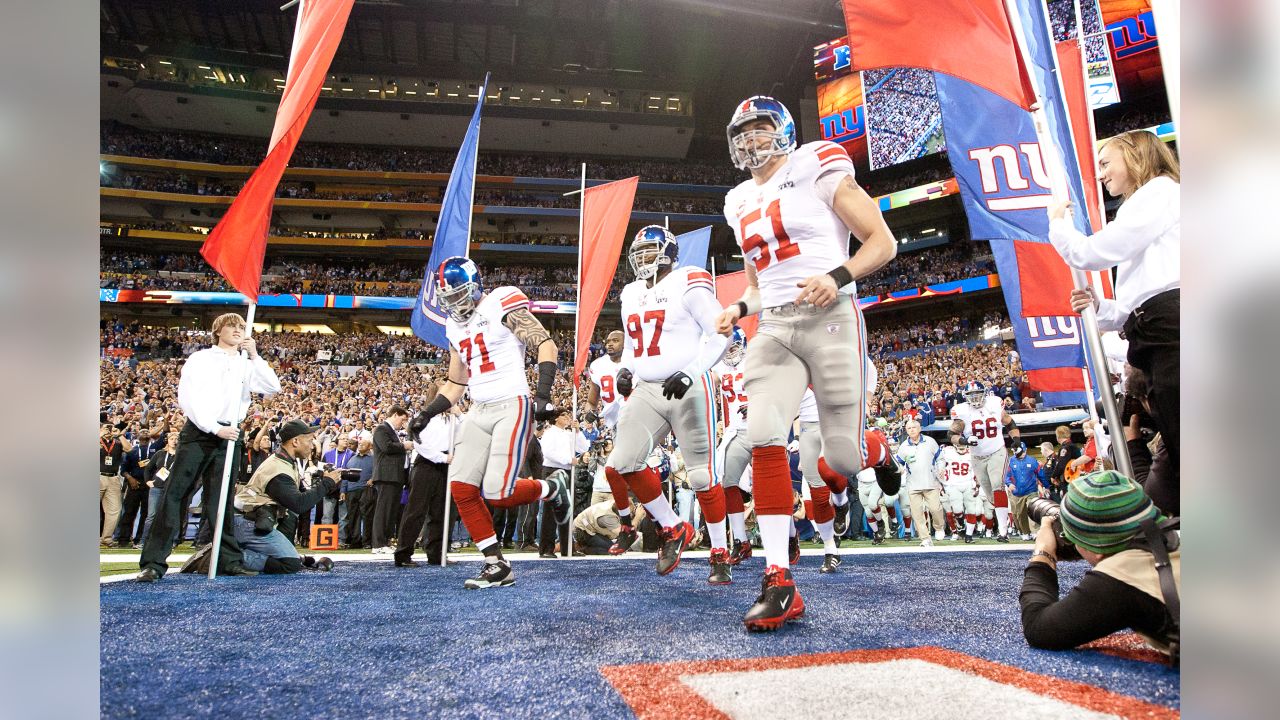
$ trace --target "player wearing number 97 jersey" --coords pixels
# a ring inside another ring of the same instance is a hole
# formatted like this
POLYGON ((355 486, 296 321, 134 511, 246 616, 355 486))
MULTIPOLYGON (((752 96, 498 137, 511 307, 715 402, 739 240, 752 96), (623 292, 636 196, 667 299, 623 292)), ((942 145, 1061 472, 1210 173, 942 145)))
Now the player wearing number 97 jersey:
POLYGON ((611 553, 620 554, 636 540, 630 516, 620 511, 629 506, 628 487, 663 530, 657 570, 664 575, 675 569, 694 529, 676 515, 661 490, 659 477, 645 462, 656 445, 671 432, 679 443, 690 485, 696 493, 707 524, 712 547, 710 583, 722 585, 731 581, 725 527, 726 509, 714 452, 718 393, 710 370, 723 354, 728 341, 715 332, 713 321, 719 311, 710 274, 699 268, 675 267, 678 252, 674 236, 662 226, 648 226, 637 232, 628 254, 637 279, 623 288, 621 296, 622 319, 625 336, 617 387, 629 396, 619 418, 614 447, 605 465, 617 472, 606 472, 623 525, 611 553))
POLYGON ((445 330, 451 349, 446 384, 422 413, 426 421, 450 408, 470 385, 472 405, 467 414, 449 468, 450 488, 466 528, 486 559, 480 575, 463 583, 468 590, 513 585, 512 567, 503 557, 486 503, 501 507, 513 507, 546 499, 554 506, 557 523, 568 523, 569 495, 563 483, 554 479, 546 481, 517 477, 532 431, 532 422, 556 415, 549 399, 556 372, 557 347, 529 308, 529 300, 519 289, 505 285, 485 294, 474 262, 462 256, 444 260, 437 271, 435 296, 448 313, 445 330), (531 401, 525 370, 525 347, 536 348, 539 364, 538 386, 531 401))
POLYGON ((743 619, 749 630, 774 630, 802 614, 804 606, 787 565, 792 497, 786 441, 806 388, 812 386, 816 397, 824 455, 833 471, 847 478, 857 475, 870 451, 888 463, 875 471, 885 493, 895 495, 901 482, 885 449, 868 448, 863 436, 865 330, 854 292, 854 280, 872 273, 894 258, 897 244, 874 201, 854 181, 854 166, 841 146, 826 141, 798 146, 794 121, 785 107, 773 98, 759 96, 747 99, 737 107, 726 129, 731 157, 738 168, 750 170, 752 177, 728 192, 724 213, 744 254, 748 283, 743 297, 720 313, 716 328, 726 335, 741 317, 764 311, 748 354, 747 388, 752 408, 749 428, 757 514, 766 558, 766 576, 762 593, 743 619), (862 242, 855 256, 848 255, 850 231, 862 242))

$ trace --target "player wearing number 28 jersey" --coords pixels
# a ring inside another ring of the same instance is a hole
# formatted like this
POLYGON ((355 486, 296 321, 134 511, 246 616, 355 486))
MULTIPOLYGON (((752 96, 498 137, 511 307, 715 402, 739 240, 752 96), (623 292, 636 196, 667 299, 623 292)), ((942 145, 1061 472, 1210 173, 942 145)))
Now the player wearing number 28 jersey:
MULTIPOLYGON (((743 297, 720 313, 716 328, 726 335, 741 317, 764 311, 748 353, 747 392, 752 399, 749 428, 757 515, 767 562, 762 593, 743 619, 749 630, 773 630, 803 613, 804 605, 788 569, 788 546, 792 497, 786 441, 806 388, 811 385, 816 395, 824 455, 832 470, 848 478, 861 470, 868 452, 863 434, 865 333, 852 282, 880 268, 896 255, 896 243, 874 201, 855 183, 853 163, 840 145, 822 142, 798 146, 793 118, 784 106, 773 98, 756 96, 738 105, 726 129, 731 157, 739 169, 749 169, 752 177, 727 193, 725 215, 744 254, 748 287, 743 297), (849 257, 849 232, 862 243, 856 254, 849 257)), ((876 470, 892 495, 901 479, 896 472, 876 470)), ((889 454, 876 447, 874 453, 889 460, 889 454)))
POLYGON ((715 332, 714 319, 719 311, 710 274, 700 268, 674 267, 678 253, 674 236, 662 226, 647 226, 635 235, 629 255, 637 280, 624 287, 620 298, 625 341, 616 386, 628 399, 619 417, 614 448, 605 465, 616 473, 606 472, 624 525, 611 552, 624 552, 636 538, 630 516, 620 510, 629 506, 628 487, 663 530, 663 546, 659 554, 657 573, 665 575, 675 568, 693 535, 693 527, 680 520, 661 491, 660 478, 646 461, 652 451, 671 431, 679 443, 690 485, 696 493, 707 524, 712 547, 710 583, 723 585, 731 581, 725 527, 726 509, 714 455, 718 390, 710 371, 723 354, 728 340, 715 332))
POLYGON ((569 499, 564 483, 517 477, 532 431, 532 421, 553 418, 556 412, 549 399, 556 370, 557 347, 530 310, 528 298, 518 288, 506 286, 485 294, 474 262, 464 256, 443 260, 436 275, 435 297, 449 314, 445 326, 451 352, 446 384, 423 412, 427 420, 449 409, 469 387, 472 405, 466 416, 449 468, 450 488, 466 528, 486 559, 481 574, 463 584, 468 590, 513 585, 512 567, 503 557, 486 503, 501 507, 512 507, 546 499, 554 505, 558 524, 568 523, 569 499), (539 373, 537 388, 531 400, 526 374, 525 348, 536 348, 539 373))

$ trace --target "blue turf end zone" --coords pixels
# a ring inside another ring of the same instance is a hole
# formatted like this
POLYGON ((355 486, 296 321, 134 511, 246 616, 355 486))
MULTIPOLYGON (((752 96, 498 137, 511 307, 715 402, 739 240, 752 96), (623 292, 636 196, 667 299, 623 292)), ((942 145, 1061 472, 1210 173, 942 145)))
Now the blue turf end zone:
MULTIPOLYGON (((756 557, 735 570, 735 584, 723 588, 706 585, 706 560, 689 558, 669 577, 656 577, 650 561, 627 559, 592 561, 515 561, 518 584, 509 588, 464 592, 461 582, 478 571, 478 563, 398 569, 387 563, 340 562, 332 573, 218 579, 172 574, 155 584, 117 583, 101 587, 101 705, 103 718, 361 718, 627 718, 632 711, 599 671, 600 666, 787 655, 878 648, 939 646, 1036 673, 1072 680, 1175 709, 1180 703, 1179 673, 1164 666, 1089 651, 1051 652, 1028 649, 1020 631, 1017 596, 1027 552, 849 555, 837 575, 819 575, 820 557, 805 556, 795 574, 809 609, 804 620, 772 635, 748 635, 739 620, 758 592, 762 561, 756 557)), ((1085 572, 1082 563, 1062 564, 1064 591, 1085 572)), ((982 716, 978 707, 956 709, 949 717, 982 716)), ((891 716, 919 717, 905 706, 885 709, 891 716)), ((903 679, 903 702, 909 702, 909 679, 903 679)))

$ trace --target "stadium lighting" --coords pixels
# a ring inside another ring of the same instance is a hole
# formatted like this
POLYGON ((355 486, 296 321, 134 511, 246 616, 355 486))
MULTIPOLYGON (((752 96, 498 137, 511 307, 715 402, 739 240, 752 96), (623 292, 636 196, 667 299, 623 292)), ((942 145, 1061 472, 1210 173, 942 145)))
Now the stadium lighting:
POLYGON ((371 89, 367 91, 370 93, 377 93, 380 91, 377 89, 371 89))
POLYGON ((172 65, 173 63, 169 61, 163 60, 159 60, 158 63, 162 65, 172 65))
POLYGON ((198 69, 206 70, 210 70, 213 69, 209 66, 205 65, 198 65, 198 69))
POLYGON ((551 98, 550 101, 553 102, 558 103, 563 101, 559 98, 551 98))
POLYGON ((936 232, 936 228, 929 228, 921 230, 921 234, 936 232))
POLYGON ((519 96, 509 96, 508 99, 514 101, 519 101, 523 99, 519 96))
POLYGON ((446 95, 449 97, 458 97, 460 93, 453 92, 451 92, 446 95))
POLYGON ((351 88, 343 87, 345 88, 341 88, 341 91, 346 92, 351 92, 355 91, 351 88))
POLYGON ((334 88, 330 87, 325 86, 327 87, 322 87, 322 91, 332 91, 333 89, 334 88))
POLYGON ((405 91, 405 95, 412 95, 416 96, 417 92, 415 91, 405 91))

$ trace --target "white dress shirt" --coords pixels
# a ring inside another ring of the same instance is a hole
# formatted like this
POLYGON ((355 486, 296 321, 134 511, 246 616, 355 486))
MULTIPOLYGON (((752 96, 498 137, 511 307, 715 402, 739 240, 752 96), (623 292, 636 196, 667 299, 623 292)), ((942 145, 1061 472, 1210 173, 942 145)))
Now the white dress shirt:
POLYGON ((452 449, 451 444, 455 434, 452 426, 456 425, 456 418, 450 413, 446 412, 433 417, 428 424, 418 435, 413 452, 417 457, 421 457, 430 462, 439 463, 446 463, 452 449))
POLYGON ((1052 220, 1049 225, 1050 241, 1069 267, 1085 270, 1104 270, 1116 265, 1115 300, 1100 299, 1097 314, 1100 330, 1121 330, 1130 313, 1145 301, 1165 291, 1180 287, 1180 185, 1167 176, 1160 176, 1149 181, 1137 190, 1120 207, 1113 222, 1091 236, 1082 235, 1066 218, 1052 220))
POLYGON ((243 420, 249 407, 251 391, 270 396, 282 390, 279 380, 273 369, 259 356, 251 360, 215 347, 210 347, 194 353, 188 358, 182 369, 178 389, 178 403, 186 417, 205 433, 216 433, 221 421, 236 426, 243 420), (248 365, 248 379, 242 383, 248 365))
POLYGON ((565 469, 571 469, 576 455, 585 452, 590 447, 590 443, 580 431, 576 432, 570 429, 552 425, 547 427, 540 441, 543 457, 543 465, 550 468, 565 469))

